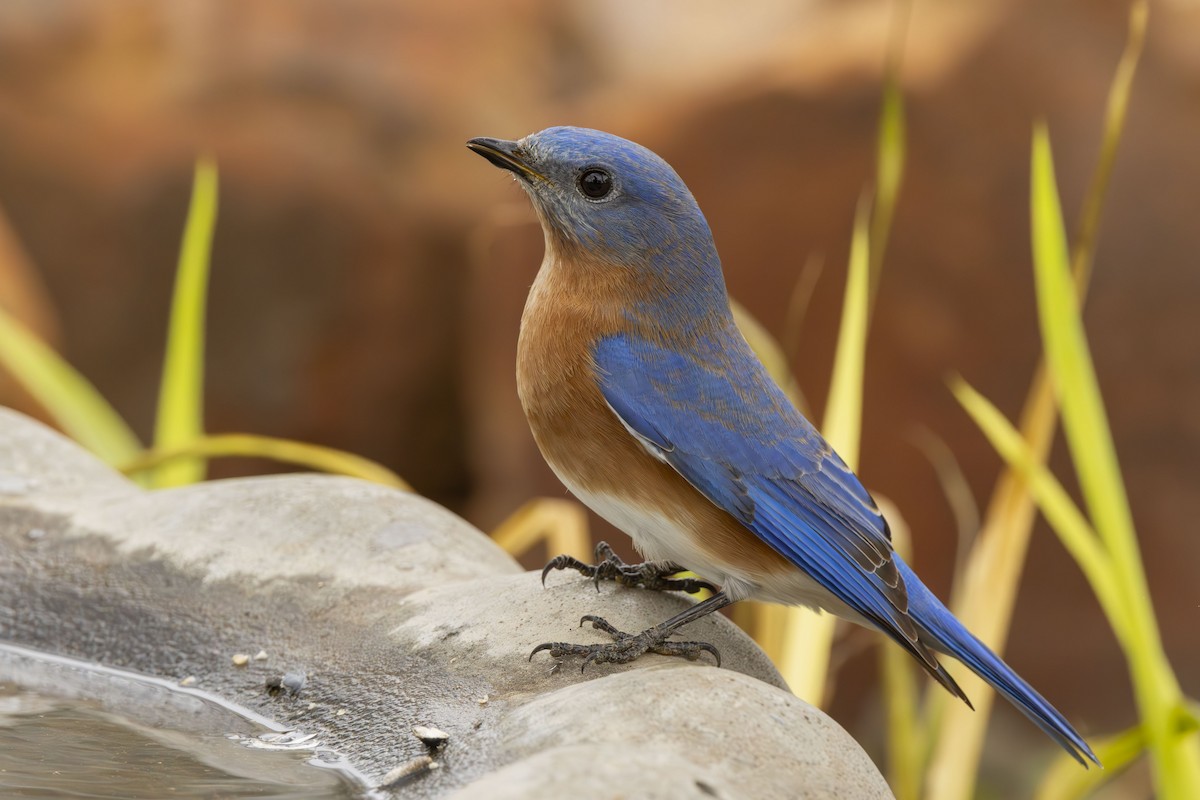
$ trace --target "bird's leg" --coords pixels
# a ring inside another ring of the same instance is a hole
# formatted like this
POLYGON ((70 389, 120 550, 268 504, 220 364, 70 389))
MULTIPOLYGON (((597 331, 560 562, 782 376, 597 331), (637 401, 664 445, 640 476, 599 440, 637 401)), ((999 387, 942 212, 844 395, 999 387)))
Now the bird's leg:
POLYGON ((613 638, 613 643, 584 645, 565 643, 544 643, 537 646, 530 655, 530 659, 539 652, 547 650, 554 659, 566 656, 582 656, 581 673, 589 663, 629 663, 648 651, 671 656, 681 656, 694 661, 704 652, 711 654, 719 667, 721 660, 718 649, 709 643, 690 641, 667 641, 677 629, 732 603, 722 590, 706 600, 696 604, 665 621, 637 634, 628 634, 617 629, 604 619, 594 615, 584 615, 579 625, 590 621, 595 628, 603 631, 613 638))
POLYGON ((542 571, 542 581, 544 586, 546 576, 551 570, 574 569, 584 576, 593 579, 598 592, 600 580, 611 580, 623 586, 661 591, 681 591, 693 594, 705 589, 716 594, 718 587, 706 581, 692 578, 674 579, 670 576, 687 570, 675 562, 645 562, 637 564, 627 564, 604 542, 599 542, 595 549, 596 565, 588 564, 568 555, 559 555, 549 561, 542 571))

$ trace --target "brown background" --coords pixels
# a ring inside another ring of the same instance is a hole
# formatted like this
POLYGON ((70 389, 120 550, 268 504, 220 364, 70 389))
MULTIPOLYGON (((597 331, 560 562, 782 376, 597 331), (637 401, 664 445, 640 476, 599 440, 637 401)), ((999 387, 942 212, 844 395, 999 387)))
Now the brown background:
MULTIPOLYGON (((535 452, 516 402, 512 365, 520 307, 541 255, 541 238, 524 198, 508 181, 462 147, 471 135, 515 138, 554 123, 600 127, 644 143, 670 160, 692 188, 712 224, 733 294, 777 334, 797 275, 814 254, 826 264, 797 345, 796 375, 818 412, 828 384, 853 207, 869 177, 890 6, 880 2, 647 3, 510 0, 466 4, 355 0, 87 2, 7 0, 0 13, 0 300, 52 338, 145 437, 150 433, 171 282, 195 154, 214 152, 221 167, 221 205, 210 297, 207 428, 291 437, 351 450, 378 460, 487 530, 531 496, 564 494, 535 452)), ((1105 92, 1124 43, 1126 9, 1122 3, 921 0, 911 18, 903 73, 909 140, 907 169, 868 350, 862 475, 870 488, 896 502, 914 532, 917 567, 944 595, 954 554, 954 521, 931 467, 911 441, 915 430, 928 429, 949 443, 982 505, 997 475, 999 461, 945 388, 944 377, 957 371, 1015 417, 1038 353, 1028 236, 1028 143, 1034 119, 1049 120, 1068 221, 1074 221, 1098 148, 1105 92)), ((1200 475, 1200 269, 1200 6, 1185 0, 1157 2, 1105 217, 1086 319, 1170 655, 1187 693, 1200 694, 1198 479, 1200 475)), ((1108 732, 1131 725, 1133 713, 1123 660, 1079 572, 1044 526, 1035 535, 1009 647, 1010 660, 1084 730, 1108 732)), ((832 711, 862 738, 876 737, 879 706, 868 655, 858 655, 843 672, 832 711)), ((30 408, 10 382, 0 382, 0 401, 30 408)), ((264 465, 220 463, 216 475, 240 474, 264 465)), ((1061 443, 1054 469, 1074 484, 1061 443)))

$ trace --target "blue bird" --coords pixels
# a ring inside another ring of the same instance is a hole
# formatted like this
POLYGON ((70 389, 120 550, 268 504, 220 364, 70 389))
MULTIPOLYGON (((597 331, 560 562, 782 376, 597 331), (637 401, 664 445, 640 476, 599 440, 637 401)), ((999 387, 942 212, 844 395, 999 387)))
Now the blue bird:
POLYGON ((546 566, 653 588, 721 590, 674 617, 636 635, 624 633, 599 616, 584 617, 614 640, 604 644, 545 643, 534 650, 596 662, 626 663, 649 651, 695 658, 705 651, 720 659, 711 644, 667 640, 679 627, 746 597, 819 609, 881 631, 912 655, 943 687, 971 705, 937 656, 949 654, 978 674, 1081 763, 1099 762, 1085 741, 1059 712, 961 624, 892 549, 887 523, 861 482, 775 384, 734 324, 718 255, 707 222, 689 190, 671 167, 650 150, 610 134, 576 127, 553 127, 515 141, 476 137, 467 147, 512 174, 529 196, 544 231, 545 255, 522 314, 516 377, 520 398, 538 447, 556 475, 585 504, 629 535, 648 563, 627 566, 602 544, 595 567, 561 556, 546 566), (671 580, 683 565, 706 580, 671 580))

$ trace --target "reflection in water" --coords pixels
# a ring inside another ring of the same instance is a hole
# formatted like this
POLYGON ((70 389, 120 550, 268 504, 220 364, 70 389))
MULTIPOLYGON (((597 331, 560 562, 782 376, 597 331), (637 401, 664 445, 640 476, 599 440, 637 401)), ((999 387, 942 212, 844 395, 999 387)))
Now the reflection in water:
POLYGON ((8 798, 268 798, 282 799, 353 798, 358 795, 353 783, 339 771, 318 769, 305 765, 312 752, 250 750, 235 739, 215 734, 189 734, 167 729, 147 727, 104 710, 90 700, 54 698, 0 684, 0 794, 8 798))
POLYGON ((145 725, 105 710, 96 701, 54 697, 0 683, 0 796, 7 798, 129 798, 240 798, 245 797, 304 800, 360 798, 362 792, 342 770, 312 768, 313 751, 282 747, 266 749, 246 747, 247 742, 263 741, 253 736, 189 733, 145 725))

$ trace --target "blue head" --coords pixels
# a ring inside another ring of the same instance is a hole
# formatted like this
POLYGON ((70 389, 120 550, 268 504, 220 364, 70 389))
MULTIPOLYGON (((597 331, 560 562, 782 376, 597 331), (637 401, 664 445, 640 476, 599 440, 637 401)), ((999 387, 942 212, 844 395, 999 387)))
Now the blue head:
POLYGON ((544 229, 550 261, 584 263, 635 274, 662 301, 668 296, 695 305, 725 305, 725 290, 718 257, 707 222, 686 185, 665 161, 644 147, 608 133, 577 127, 552 127, 514 142, 487 138, 471 139, 467 146, 496 165, 512 172, 529 195, 544 229))

